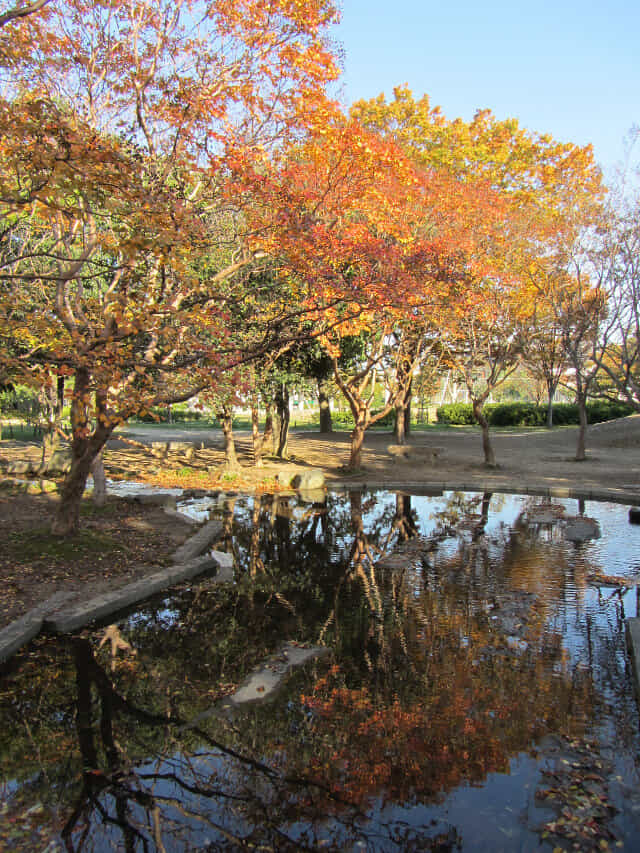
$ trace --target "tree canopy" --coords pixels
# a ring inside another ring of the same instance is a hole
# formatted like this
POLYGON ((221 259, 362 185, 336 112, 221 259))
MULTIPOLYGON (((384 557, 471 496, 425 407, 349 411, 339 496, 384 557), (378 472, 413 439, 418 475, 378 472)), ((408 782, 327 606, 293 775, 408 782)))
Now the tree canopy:
MULTIPOLYGON (((235 400, 251 389, 291 347, 322 347, 356 420, 350 464, 357 468, 363 432, 376 417, 366 399, 367 382, 384 376, 387 409, 409 405, 411 378, 428 359, 453 371, 467 386, 484 433, 485 461, 494 463, 482 408, 486 399, 526 353, 531 341, 547 346, 534 330, 541 317, 558 327, 561 303, 575 317, 594 317, 583 299, 566 301, 580 290, 592 308, 608 289, 622 297, 631 227, 618 225, 616 262, 606 263, 584 247, 602 231, 603 182, 590 148, 560 142, 481 109, 471 121, 450 120, 424 96, 417 100, 405 86, 344 111, 327 96, 327 85, 339 77, 337 50, 329 35, 339 12, 330 0, 249 0, 154 2, 59 0, 15 5, 0 15, 0 223, 0 380, 42 384, 67 376, 72 405, 73 464, 64 486, 56 530, 63 535, 77 528, 79 502, 90 467, 117 424, 157 406, 205 392, 215 399, 235 400), (342 357, 355 338, 363 343, 360 361, 342 357), (255 361, 250 376, 238 368, 255 361)), ((614 382, 634 382, 633 324, 618 312, 617 336, 598 363, 614 382)), ((590 343, 599 329, 592 325, 584 333, 590 343)))

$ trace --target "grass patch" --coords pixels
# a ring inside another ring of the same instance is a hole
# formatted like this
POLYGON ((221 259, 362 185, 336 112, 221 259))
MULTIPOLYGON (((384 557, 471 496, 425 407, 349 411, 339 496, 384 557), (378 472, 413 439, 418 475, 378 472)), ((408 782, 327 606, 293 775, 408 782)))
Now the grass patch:
POLYGON ((122 543, 105 534, 88 530, 80 530, 74 537, 54 537, 47 528, 40 528, 30 532, 27 538, 22 531, 5 536, 5 546, 7 550, 7 555, 17 560, 26 560, 71 561, 99 555, 122 553, 123 549, 122 543))

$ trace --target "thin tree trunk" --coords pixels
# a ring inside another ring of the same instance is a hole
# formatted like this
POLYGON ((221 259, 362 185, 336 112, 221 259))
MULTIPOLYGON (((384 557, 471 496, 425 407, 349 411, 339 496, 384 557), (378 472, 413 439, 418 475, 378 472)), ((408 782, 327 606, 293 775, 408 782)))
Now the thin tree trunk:
POLYGON ((320 433, 324 434, 328 434, 332 433, 332 418, 329 399, 323 384, 322 381, 318 380, 318 396, 320 419, 320 433))
POLYGON ((394 432, 395 442, 400 445, 405 445, 407 431, 406 428, 406 410, 404 405, 401 400, 395 407, 395 425, 394 432))
POLYGON ((362 466, 362 451, 366 429, 365 421, 361 419, 357 419, 356 424, 351 434, 351 439, 350 456, 348 464, 348 470, 353 471, 359 470, 362 466))
POLYGON ((103 452, 103 448, 95 457, 91 466, 91 471, 93 478, 94 485, 92 498, 95 505, 101 507, 105 505, 107 496, 106 493, 106 479, 104 465, 103 452))
POLYGON ((552 396, 549 396, 547 408, 546 423, 546 427, 550 430, 553 426, 553 407, 552 396))
POLYGON ((588 419, 586 407, 586 397, 582 394, 577 395, 577 401, 579 416, 579 426, 575 459, 577 461, 586 461, 586 436, 588 424, 588 419))
POLYGON ((264 443, 263 438, 260 434, 259 421, 259 411, 257 401, 254 397, 251 404, 252 441, 252 445, 255 467, 263 467, 263 455, 264 443))
POLYGON ((401 379, 404 386, 395 407, 395 425, 394 434, 396 443, 401 445, 405 444, 406 440, 410 433, 411 406, 412 386, 412 381, 410 375, 407 383, 406 378, 406 371, 401 379))
POLYGON ((483 411, 484 404, 484 400, 476 401, 475 400, 472 405, 474 417, 480 426, 482 431, 482 442, 485 465, 493 468, 497 467, 496 460, 490 438, 490 434, 489 423, 483 411))
POLYGON ((232 470, 236 469, 240 467, 237 457, 233 432, 232 419, 232 415, 229 410, 223 409, 218 415, 223 431, 225 448, 225 463, 226 467, 232 470))
POLYGON ((282 384, 277 393, 275 399, 278 419, 277 442, 275 454, 279 459, 287 459, 287 454, 288 436, 290 419, 289 398, 289 392, 286 385, 282 384))
POLYGON ((271 401, 266 404, 265 419, 265 424, 263 436, 263 448, 268 447, 270 443, 273 447, 274 437, 273 408, 271 401))
POLYGON ((548 380, 547 385, 548 403, 547 408, 546 427, 551 429, 553 425, 553 401, 557 385, 548 380))

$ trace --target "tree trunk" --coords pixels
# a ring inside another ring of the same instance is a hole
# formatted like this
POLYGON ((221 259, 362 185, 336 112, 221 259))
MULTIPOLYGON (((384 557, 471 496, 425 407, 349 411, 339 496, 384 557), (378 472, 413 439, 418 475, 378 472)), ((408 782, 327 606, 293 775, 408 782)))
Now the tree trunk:
POLYGON ((394 434, 395 442, 400 445, 404 445, 406 440, 406 424, 405 420, 406 410, 401 400, 396 404, 395 411, 395 423, 394 434))
POLYGON ((254 465, 257 467, 263 467, 263 457, 264 442, 262 436, 260 435, 259 420, 259 412, 258 405, 256 400, 252 400, 251 409, 252 437, 252 445, 254 460, 254 465))
POLYGON ((357 418, 355 426, 351 434, 351 441, 350 456, 348 464, 348 470, 356 471, 362 468, 362 450, 366 428, 366 423, 363 419, 357 418))
POLYGON ((46 461, 60 447, 60 434, 62 415, 64 400, 64 377, 58 377, 55 388, 51 388, 44 391, 45 398, 44 402, 44 406, 47 416, 47 426, 43 434, 41 463, 44 469, 46 461))
POLYGON ((586 461, 586 435, 588 423, 588 419, 586 407, 586 397, 580 393, 577 397, 577 401, 579 416, 579 426, 575 459, 575 461, 586 461))
POLYGON ((95 505, 101 507, 105 505, 106 501, 106 479, 104 467, 103 452, 104 448, 94 457, 91 467, 91 473, 93 477, 94 485, 93 494, 92 498, 95 505))
POLYGON ((553 397, 549 396, 548 400, 546 420, 546 427, 550 430, 553 426, 553 397))
POLYGON ((232 414, 228 409, 223 409, 217 416, 220 421, 223 430, 225 449, 225 464, 227 468, 234 470, 240 467, 237 457, 233 432, 232 419, 232 414))
POLYGON ((288 436, 290 419, 289 400, 289 392, 286 385, 282 384, 276 393, 275 400, 277 412, 277 430, 275 455, 281 459, 287 459, 287 454, 288 436))
POLYGON ((556 392, 557 384, 552 381, 547 381, 547 391, 548 399, 546 423, 547 428, 551 429, 553 425, 553 400, 556 392))
POLYGON ((412 388, 412 381, 409 373, 405 370, 400 376, 403 387, 395 407, 395 425, 394 434, 396 443, 401 445, 405 444, 407 437, 410 433, 411 404, 412 388))
POLYGON ((96 391, 95 396, 96 411, 98 416, 93 434, 89 430, 89 415, 88 408, 91 397, 89 372, 83 368, 78 368, 75 375, 73 398, 71 408, 72 440, 71 445, 72 460, 70 470, 63 483, 57 511, 52 523, 52 534, 58 536, 69 536, 75 534, 79 527, 80 507, 87 480, 95 458, 102 450, 114 427, 110 425, 106 416, 106 394, 102 391, 96 391))
POLYGON ((274 433, 273 414, 272 403, 266 404, 265 419, 265 424, 263 436, 263 448, 268 447, 270 443, 273 447, 274 437, 274 433))
POLYGON ((320 419, 320 433, 324 434, 328 434, 332 433, 332 419, 329 398, 323 384, 319 379, 318 384, 318 395, 320 419))
POLYGON ((484 400, 481 401, 473 401, 472 407, 474 416, 476 420, 481 427, 482 433, 482 442, 485 466, 493 468, 497 467, 495 456, 490 438, 489 422, 483 412, 484 400))
POLYGON ((57 511, 52 524, 52 535, 63 537, 74 535, 79 527, 79 521, 81 501, 86 486, 86 482, 92 466, 94 456, 89 449, 87 439, 81 442, 74 439, 72 443, 72 461, 70 470, 65 478, 60 495, 60 500, 57 511))

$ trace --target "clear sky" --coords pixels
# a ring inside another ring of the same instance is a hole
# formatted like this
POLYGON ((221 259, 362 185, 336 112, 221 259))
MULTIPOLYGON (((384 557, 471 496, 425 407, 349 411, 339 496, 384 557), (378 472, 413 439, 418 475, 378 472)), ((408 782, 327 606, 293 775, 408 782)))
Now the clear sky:
POLYGON ((515 117, 527 129, 550 134, 559 141, 593 145, 596 158, 606 173, 624 156, 623 141, 632 125, 640 125, 640 0, 510 0, 474 0, 342 0, 342 22, 333 33, 344 49, 344 73, 340 95, 345 105, 384 92, 389 99, 395 86, 406 83, 417 98, 428 93, 432 106, 440 105, 447 118, 471 119, 477 108, 489 108, 499 118, 515 117))

